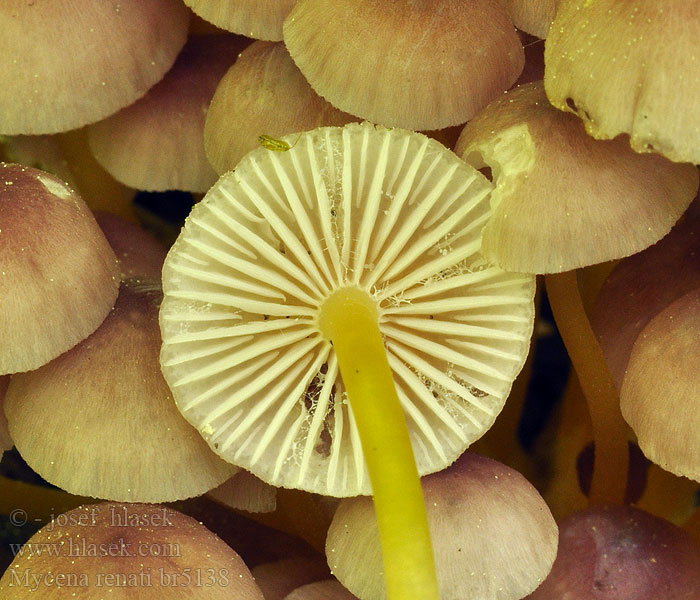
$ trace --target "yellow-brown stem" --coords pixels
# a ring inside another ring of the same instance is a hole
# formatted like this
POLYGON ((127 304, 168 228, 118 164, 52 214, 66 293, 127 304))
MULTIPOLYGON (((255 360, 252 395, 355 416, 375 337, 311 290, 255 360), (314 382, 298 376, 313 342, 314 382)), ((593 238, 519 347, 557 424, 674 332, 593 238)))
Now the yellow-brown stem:
POLYGON ((591 418, 595 448, 594 468, 589 500, 590 504, 613 503, 620 504, 624 501, 628 472, 628 428, 621 415, 619 400, 619 395, 582 303, 575 270, 546 276, 547 292, 557 326, 568 352, 587 401, 591 418))

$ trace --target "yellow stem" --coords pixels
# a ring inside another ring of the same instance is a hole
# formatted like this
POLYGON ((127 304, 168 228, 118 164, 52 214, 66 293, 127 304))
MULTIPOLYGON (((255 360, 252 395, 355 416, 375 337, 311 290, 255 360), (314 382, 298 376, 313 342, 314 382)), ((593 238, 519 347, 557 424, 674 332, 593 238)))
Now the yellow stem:
POLYGON ((591 504, 611 503, 620 504, 624 501, 628 475, 628 455, 627 426, 622 417, 619 402, 619 395, 582 303, 575 270, 546 276, 547 292, 554 317, 587 401, 592 425, 595 453, 593 476, 589 498, 591 504))
POLYGON ((360 288, 349 287, 340 289, 327 299, 321 308, 320 327, 326 338, 332 342, 358 430, 372 485, 374 502, 382 547, 388 600, 437 600, 439 596, 433 556, 423 495, 403 412, 397 395, 378 323, 378 312, 374 300, 360 288))

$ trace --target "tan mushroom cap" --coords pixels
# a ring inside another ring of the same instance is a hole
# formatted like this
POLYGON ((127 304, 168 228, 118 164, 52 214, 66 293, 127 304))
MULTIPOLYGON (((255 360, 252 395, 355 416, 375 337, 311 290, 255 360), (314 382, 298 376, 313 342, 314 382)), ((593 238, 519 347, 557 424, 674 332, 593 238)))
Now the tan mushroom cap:
POLYGON ((687 533, 667 521, 630 506, 596 506, 574 514, 563 520, 560 525, 558 554, 549 577, 529 598, 533 600, 693 600, 700 596, 700 547, 687 533))
POLYGON ((269 563, 265 563, 254 567, 251 571, 266 600, 282 600, 295 589, 303 585, 329 577, 329 570, 323 555, 314 557, 292 557, 269 563))
POLYGON ((29 167, 0 163, 0 307, 0 339, 4 341, 0 357, 0 374, 19 372, 37 368, 69 349, 93 332, 105 318, 117 297, 119 281, 116 257, 82 199, 55 176, 29 167))
POLYGON ((558 109, 577 112, 594 138, 611 139, 622 133, 629 133, 631 146, 638 152, 659 152, 674 161, 700 163, 700 116, 697 108, 700 91, 700 35, 700 5, 697 0, 596 0, 566 0, 561 2, 547 41, 545 83, 548 97, 558 109))
POLYGON ((158 304, 160 292, 144 286, 124 283, 115 306, 99 329, 79 345, 38 370, 13 377, 7 392, 5 408, 12 436, 20 453, 33 469, 50 482, 74 494, 123 501, 162 502, 200 495, 219 485, 233 474, 233 469, 213 454, 198 434, 182 417, 176 408, 157 364, 161 341, 158 326, 158 304))
POLYGON ((237 510, 242 510, 252 513, 267 513, 275 511, 277 504, 277 488, 269 485, 245 470, 240 470, 224 483, 209 492, 208 496, 220 503, 237 510))
POLYGON ((597 336, 613 378, 620 389, 631 350, 640 332, 665 307, 700 285, 700 267, 697 260, 700 255, 700 198, 696 198, 679 222, 666 237, 644 251, 623 260, 616 266, 604 283, 591 313, 591 324, 597 336))
POLYGON ((101 211, 95 211, 95 218, 119 261, 120 275, 122 281, 129 279, 160 280, 163 263, 167 252, 164 246, 140 226, 136 225, 117 215, 101 211))
POLYGON ((219 175, 232 170, 244 155, 258 147, 260 135, 268 135, 278 139, 284 135, 321 126, 343 125, 357 119, 338 110, 315 93, 294 63, 282 43, 254 42, 240 54, 239 58, 219 83, 208 111, 204 131, 204 141, 207 157, 219 175))
POLYGON ((624 138, 600 142, 588 136, 579 120, 552 107, 547 100, 541 82, 533 82, 510 91, 491 104, 465 127, 456 147, 456 153, 477 168, 487 165, 492 168, 496 189, 492 195, 493 215, 483 232, 483 252, 487 259, 507 270, 537 273, 562 272, 632 254, 646 248, 666 235, 691 202, 698 188, 698 171, 694 166, 673 163, 657 155, 641 155, 632 151, 624 138))
POLYGON ((204 151, 203 134, 207 110, 219 82, 247 42, 244 38, 228 35, 191 36, 172 68, 144 97, 105 120, 88 127, 88 137, 90 148, 98 162, 117 180, 133 188, 154 191, 181 190, 203 193, 217 180, 217 174, 209 163, 204 151))
POLYGON ((20 0, 5 0, 0 8, 0 71, 3 75, 0 91, 0 134, 43 134, 70 130, 104 118, 143 96, 171 67, 187 36, 189 13, 179 0, 85 0, 77 11, 75 3, 69 0, 43 1, 38 5, 20 0))
POLYGON ((555 15, 558 3, 562 0, 505 0, 505 4, 508 11, 515 26, 519 29, 537 37, 543 39, 547 38, 550 27, 555 15))
POLYGON ((632 349, 620 395, 622 414, 637 435, 639 446, 648 458, 670 472, 700 481, 700 412, 698 408, 700 396, 700 287, 669 305, 648 323, 641 332, 632 349))
POLYGON ((352 594, 346 589, 336 580, 326 580, 299 587, 284 598, 284 600, 357 600, 357 597, 352 594))
MULTIPOLYGON (((247 155, 232 173, 223 176, 191 213, 163 268, 164 300, 161 308, 162 368, 180 410, 223 458, 248 470, 270 484, 337 496, 371 493, 369 478, 334 350, 320 330, 317 317, 326 299, 337 289, 355 286, 377 304, 379 322, 421 474, 445 468, 492 425, 524 361, 532 328, 533 277, 504 272, 485 263, 480 253, 480 231, 489 215, 490 182, 442 146, 422 134, 364 124, 320 128, 301 134, 295 147, 283 153, 260 148, 247 155)), ((290 144, 298 136, 283 138, 290 144)))
POLYGON ((203 19, 210 22, 220 28, 255 39, 271 41, 282 41, 282 23, 294 5, 295 0, 184 0, 185 4, 195 13, 203 19))
MULTIPOLYGON (((491 459, 466 452, 450 468, 422 479, 423 488, 434 551, 441 600, 462 600, 466 598, 497 598, 501 600, 519 599, 533 591, 549 573, 557 552, 557 526, 545 502, 531 484, 518 472, 491 459)), ((327 534, 326 553, 332 572, 344 586, 362 600, 378 600, 386 597, 379 539, 373 504, 370 498, 360 497, 342 500, 327 534)))
POLYGON ((523 49, 505 8, 493 0, 473 0, 466 2, 439 0, 298 0, 284 24, 284 41, 293 59, 316 92, 339 109, 386 126, 418 130, 440 129, 465 122, 512 84, 521 72, 524 62, 523 49))
POLYGON ((10 378, 7 374, 6 376, 0 376, 0 461, 4 452, 5 451, 11 449, 14 444, 10 438, 8 426, 3 407, 4 399, 10 378))
POLYGON ((246 566, 238 554, 199 522, 166 506, 138 504, 105 504, 82 506, 59 516, 31 537, 24 551, 19 553, 0 580, 0 596, 5 600, 24 600, 37 597, 58 600, 78 598, 82 600, 157 600, 263 600, 263 596, 246 566), (32 548, 46 548, 44 552, 32 552, 32 548))

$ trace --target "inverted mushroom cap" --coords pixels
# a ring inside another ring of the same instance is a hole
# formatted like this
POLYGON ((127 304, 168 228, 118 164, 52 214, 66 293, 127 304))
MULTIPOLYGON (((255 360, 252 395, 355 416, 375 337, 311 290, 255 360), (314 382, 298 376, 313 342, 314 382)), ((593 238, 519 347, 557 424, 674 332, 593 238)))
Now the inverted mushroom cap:
POLYGON ((261 40, 276 41, 282 41, 282 25, 285 18, 294 5, 295 0, 184 0, 185 4, 191 8, 194 13, 220 28, 252 38, 261 40))
POLYGON ((13 377, 4 403, 12 437, 20 453, 32 468, 50 482, 74 494, 123 501, 161 502, 201 495, 225 481, 233 472, 232 468, 213 454, 197 433, 177 411, 158 366, 160 338, 157 320, 159 293, 148 288, 124 283, 115 306, 98 330, 76 347, 38 370, 13 377))
POLYGON ((37 368, 72 347, 95 330, 107 315, 117 296, 119 281, 116 257, 82 199, 55 176, 32 168, 0 163, 0 307, 0 339, 4 340, 0 358, 0 374, 19 372, 37 368))
POLYGON ((207 114, 204 132, 204 140, 207 157, 216 171, 221 174, 233 169, 243 156, 259 146, 259 135, 267 135, 278 138, 284 135, 321 126, 343 125, 357 119, 338 110, 316 94, 296 66, 282 43, 254 42, 240 54, 239 58, 220 81, 212 100, 207 114))
MULTIPOLYGON (((246 156, 232 173, 223 176, 191 214, 164 265, 164 300, 160 311, 163 342, 161 365, 179 408, 221 456, 272 484, 339 496, 371 492, 364 460, 333 348, 323 336, 317 319, 324 301, 338 288, 357 286, 376 303, 391 367, 406 416, 419 471, 425 474, 446 467, 492 424, 526 355, 532 324, 533 278, 508 274, 485 263, 479 254, 481 228, 489 216, 489 182, 438 143, 420 134, 351 123, 343 128, 322 128, 302 134, 295 146, 284 153, 260 148, 246 156)), ((284 138, 291 146, 296 135, 284 138)))
POLYGON ((0 580, 0 596, 5 600, 22 600, 34 598, 101 600, 105 598, 116 600, 180 600, 184 598, 196 600, 263 600, 263 595, 255 584, 250 572, 237 553, 197 521, 166 506, 135 504, 99 504, 81 507, 59 516, 33 536, 18 555, 0 580), (42 553, 33 548, 45 548, 42 553))
POLYGON ((339 109, 383 125, 418 130, 440 129, 465 122, 512 84, 521 72, 524 61, 523 49, 505 8, 490 0, 470 0, 466 3, 444 0, 387 0, 383 2, 368 0, 298 0, 284 24, 284 41, 292 57, 314 90, 339 109))
POLYGON ((591 314, 591 324, 597 336, 613 378, 620 389, 631 350, 640 332, 665 307, 700 285, 700 265, 697 258, 700 254, 700 199, 696 198, 677 225, 659 242, 642 252, 622 260, 611 273, 602 286, 591 314))
POLYGON ((629 506, 597 506, 574 514, 562 521, 559 531, 559 550, 549 578, 528 598, 532 600, 570 599, 575 600, 689 600, 700 597, 700 548, 690 536, 669 522, 629 506))
POLYGON ((221 77, 234 62, 247 41, 243 38, 227 35, 191 36, 172 69, 141 99, 108 118, 87 128, 90 148, 98 162, 117 180, 134 188, 153 191, 182 190, 203 193, 216 181, 217 176, 208 161, 204 152, 203 133, 207 110, 221 77))
POLYGON ((5 0, 0 7, 0 70, 3 78, 0 87, 0 134, 43 134, 70 130, 104 118, 141 97, 171 66, 186 40, 189 14, 186 8, 177 0, 90 0, 82 2, 78 11, 71 0, 54 0, 36 5, 20 0, 5 0))
POLYGON ((632 349, 620 395, 623 416, 637 435, 640 447, 649 459, 675 474, 700 481, 700 412, 698 408, 700 397, 700 290, 700 287, 672 303, 649 322, 639 335, 632 349))
MULTIPOLYGON (((516 471, 493 460, 470 453, 466 453, 448 469, 424 478, 422 482, 432 539, 441 600, 461 600, 468 598, 509 600, 522 598, 538 586, 550 571, 557 552, 557 526, 545 502, 530 483, 516 471)), ((372 500, 368 498, 354 498, 341 501, 328 533, 326 553, 332 573, 355 595, 364 600, 378 600, 386 597, 379 538, 372 500)))
POLYGON ((560 0, 505 0, 505 4, 508 11, 514 24, 518 29, 542 39, 547 38, 548 33, 556 12, 557 6, 560 0))
POLYGON ((232 508, 253 513, 267 513, 276 510, 277 488, 269 485, 244 470, 240 470, 224 483, 209 492, 208 496, 220 503, 232 508))
POLYGON ((610 141, 597 141, 588 136, 579 120, 552 107, 547 100, 541 82, 533 82, 510 91, 491 104, 465 127, 456 146, 456 153, 477 168, 488 165, 492 170, 497 188, 492 195, 493 215, 483 232, 483 252, 486 258, 505 269, 522 272, 543 273, 561 272, 629 255, 648 247, 666 234, 690 204, 698 188, 698 171, 694 166, 677 164, 657 155, 639 155, 632 151, 623 137, 610 141))
POLYGON ((696 0, 596 0, 562 0, 547 41, 545 56, 546 69, 545 82, 548 97, 557 108, 578 113, 585 123, 587 131, 595 138, 610 139, 622 133, 629 133, 631 146, 638 152, 659 152, 674 161, 700 163, 700 120, 697 107, 700 84, 697 59, 700 54, 700 6, 696 0))

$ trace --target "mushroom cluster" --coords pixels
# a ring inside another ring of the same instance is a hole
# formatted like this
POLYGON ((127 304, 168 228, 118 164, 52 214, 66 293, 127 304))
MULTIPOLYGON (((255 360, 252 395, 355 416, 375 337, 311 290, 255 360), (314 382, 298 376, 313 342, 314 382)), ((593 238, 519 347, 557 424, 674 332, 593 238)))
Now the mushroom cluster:
POLYGON ((0 7, 0 65, 5 75, 0 91, 0 574, 0 597, 178 597, 275 599, 448 600, 546 598, 681 600, 700 597, 700 441, 698 355, 700 348, 700 112, 700 0, 82 0, 79 11, 68 0, 5 0, 0 7))

